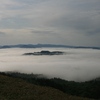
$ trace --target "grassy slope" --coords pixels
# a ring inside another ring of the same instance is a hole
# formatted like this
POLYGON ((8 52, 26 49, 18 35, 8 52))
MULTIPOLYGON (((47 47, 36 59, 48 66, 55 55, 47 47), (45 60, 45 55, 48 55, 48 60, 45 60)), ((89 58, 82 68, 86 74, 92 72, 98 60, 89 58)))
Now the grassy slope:
POLYGON ((90 100, 88 99, 87 99, 79 97, 72 96, 65 94, 62 92, 56 89, 55 89, 48 87, 44 87, 31 84, 21 79, 9 77, 8 76, 0 75, 0 100, 90 100))

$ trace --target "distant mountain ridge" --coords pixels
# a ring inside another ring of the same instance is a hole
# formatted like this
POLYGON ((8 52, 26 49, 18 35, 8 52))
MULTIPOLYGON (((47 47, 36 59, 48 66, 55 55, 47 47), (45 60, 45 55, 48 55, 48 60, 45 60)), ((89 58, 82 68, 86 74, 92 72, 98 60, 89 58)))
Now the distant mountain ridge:
POLYGON ((42 47, 49 48, 61 48, 59 47, 64 48, 78 48, 91 49, 96 49, 100 50, 100 47, 95 47, 81 46, 77 46, 63 45, 49 44, 19 44, 17 45, 6 45, 0 46, 0 49, 13 48, 44 48, 42 47))

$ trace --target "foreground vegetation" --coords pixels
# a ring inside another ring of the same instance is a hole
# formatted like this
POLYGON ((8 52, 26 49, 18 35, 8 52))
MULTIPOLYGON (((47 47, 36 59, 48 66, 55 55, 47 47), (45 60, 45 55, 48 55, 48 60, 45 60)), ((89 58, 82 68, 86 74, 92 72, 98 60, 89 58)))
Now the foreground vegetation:
POLYGON ((0 100, 88 100, 90 99, 85 99, 87 96, 87 98, 100 99, 100 94, 99 96, 100 90, 100 80, 98 79, 86 82, 80 82, 82 83, 71 81, 67 81, 57 78, 49 79, 41 77, 41 75, 28 74, 16 73, 2 73, 1 71, 0 76, 0 100), (85 98, 80 98, 75 96, 78 96, 84 97, 85 98), (54 87, 56 89, 53 89, 54 87), (70 96, 73 95, 75 95, 74 96, 70 96), (52 86, 53 88, 51 88, 52 86), (57 90, 58 89, 60 90, 57 90), (19 98, 21 99, 18 99, 19 98))

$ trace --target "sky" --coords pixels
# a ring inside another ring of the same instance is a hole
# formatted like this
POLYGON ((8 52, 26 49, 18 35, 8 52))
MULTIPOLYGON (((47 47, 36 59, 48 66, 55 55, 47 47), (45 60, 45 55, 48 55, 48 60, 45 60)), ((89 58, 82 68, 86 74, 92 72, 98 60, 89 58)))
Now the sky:
POLYGON ((86 46, 99 46, 100 48, 100 0, 0 0, 0 45, 13 44, 35 44, 39 43, 44 44, 60 44, 67 45, 86 46))

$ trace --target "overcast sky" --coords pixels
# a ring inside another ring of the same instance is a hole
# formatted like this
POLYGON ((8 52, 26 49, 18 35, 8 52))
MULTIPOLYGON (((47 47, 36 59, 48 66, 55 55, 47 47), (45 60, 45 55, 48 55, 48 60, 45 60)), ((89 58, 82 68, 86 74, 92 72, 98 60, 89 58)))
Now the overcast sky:
POLYGON ((72 45, 91 46, 100 46, 100 0, 0 0, 0 45, 11 44, 28 44, 30 43, 35 44, 40 43, 57 44, 72 45))

